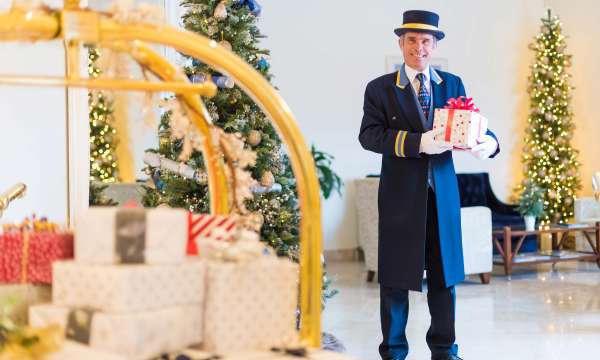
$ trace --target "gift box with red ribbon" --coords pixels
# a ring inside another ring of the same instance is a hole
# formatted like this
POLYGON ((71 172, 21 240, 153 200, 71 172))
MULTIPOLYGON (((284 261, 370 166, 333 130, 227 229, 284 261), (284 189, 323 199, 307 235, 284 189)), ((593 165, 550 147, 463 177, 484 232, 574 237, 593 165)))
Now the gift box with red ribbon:
POLYGON ((450 142, 454 148, 464 150, 469 149, 478 144, 478 139, 487 133, 488 120, 479 113, 479 109, 474 104, 472 98, 466 98, 462 96, 456 99, 452 98, 447 101, 447 105, 442 109, 435 109, 434 115, 433 130, 440 129, 444 130, 442 134, 436 135, 435 140, 440 141, 450 142))
POLYGON ((57 260, 73 258, 74 241, 72 233, 42 219, 38 221, 34 218, 31 222, 28 218, 21 225, 4 225, 4 231, 0 236, 0 283, 19 283, 52 284, 52 263, 57 260))

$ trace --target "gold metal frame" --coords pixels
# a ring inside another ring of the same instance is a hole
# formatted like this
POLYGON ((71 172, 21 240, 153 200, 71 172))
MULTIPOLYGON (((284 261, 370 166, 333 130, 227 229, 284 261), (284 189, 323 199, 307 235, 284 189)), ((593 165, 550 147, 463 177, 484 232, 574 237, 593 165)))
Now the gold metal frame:
MULTIPOLYGON (((192 123, 210 140, 210 120, 202 103, 192 92, 199 91, 205 95, 211 95, 207 89, 186 84, 187 79, 178 79, 174 67, 151 50, 144 42, 169 46, 182 53, 198 59, 233 78, 237 85, 249 95, 272 121, 289 152, 292 168, 296 177, 301 216, 300 233, 301 248, 300 263, 300 299, 301 321, 300 337, 311 347, 319 347, 321 338, 321 297, 322 277, 321 258, 322 242, 320 192, 315 166, 310 152, 288 106, 269 83, 257 72, 240 58, 214 41, 202 36, 168 26, 145 23, 126 24, 117 22, 93 11, 79 8, 77 0, 65 0, 65 9, 59 10, 45 9, 27 10, 15 8, 0 14, 0 41, 38 41, 64 39, 67 52, 68 73, 65 79, 49 81, 34 77, 0 77, 0 83, 15 83, 35 85, 102 87, 111 89, 124 88, 134 90, 175 92, 190 112, 192 123), (102 81, 78 78, 78 52, 81 43, 97 44, 104 47, 118 48, 131 54, 137 61, 165 81, 161 83, 141 82, 133 84, 129 81, 113 79, 102 81)), ((228 190, 222 163, 209 140, 203 154, 207 159, 212 213, 226 213, 230 210, 227 201, 228 190)))

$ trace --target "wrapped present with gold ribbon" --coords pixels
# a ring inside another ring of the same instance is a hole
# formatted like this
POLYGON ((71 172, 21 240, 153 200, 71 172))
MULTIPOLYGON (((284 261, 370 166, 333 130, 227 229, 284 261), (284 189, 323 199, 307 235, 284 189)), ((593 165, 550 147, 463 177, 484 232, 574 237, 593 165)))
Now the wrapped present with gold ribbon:
POLYGON ((73 258, 74 242, 72 232, 44 218, 38 220, 35 216, 28 218, 19 224, 3 224, 3 232, 0 236, 0 283, 19 283, 52 284, 52 263, 58 260, 69 259, 73 258))
MULTIPOLYGON (((65 339, 70 343, 74 343, 88 347, 101 353, 120 355, 129 360, 148 359, 157 357, 164 353, 177 351, 202 341, 202 308, 200 304, 189 306, 183 306, 164 308, 159 310, 144 312, 136 312, 125 314, 114 314, 97 311, 86 308, 70 308, 52 305, 37 305, 30 308, 30 325, 39 327, 54 324, 61 326, 64 330, 65 339)), ((88 351, 93 357, 94 351, 88 351)), ((80 349, 80 353, 85 351, 80 349)), ((91 358, 86 356, 86 360, 91 358)))
POLYGON ((286 258, 279 258, 270 252, 258 239, 258 234, 245 230, 237 231, 235 240, 213 254, 213 259, 207 261, 207 283, 205 311, 205 337, 202 349, 219 353, 226 353, 239 351, 268 350, 274 346, 280 346, 297 342, 296 319, 296 312, 298 301, 298 265, 286 258))
POLYGON ((188 213, 180 209, 160 208, 147 210, 140 208, 126 208, 92 207, 78 219, 75 231, 77 245, 75 251, 75 258, 78 263, 101 264, 169 264, 180 263, 185 260, 188 234, 188 213))
POLYGON ((486 134, 489 120, 480 114, 479 110, 474 104, 471 98, 466 98, 462 96, 456 99, 452 98, 448 100, 447 105, 442 109, 435 109, 434 115, 433 130, 440 129, 444 131, 435 137, 435 140, 449 142, 457 149, 464 150, 469 149, 478 144, 478 139, 486 134))
POLYGON ((205 263, 199 260, 188 260, 180 264, 152 265, 96 265, 82 264, 72 261, 54 262, 53 304, 68 307, 89 307, 103 311, 117 313, 124 313, 153 310, 175 306, 202 304, 204 300, 205 276, 205 263))

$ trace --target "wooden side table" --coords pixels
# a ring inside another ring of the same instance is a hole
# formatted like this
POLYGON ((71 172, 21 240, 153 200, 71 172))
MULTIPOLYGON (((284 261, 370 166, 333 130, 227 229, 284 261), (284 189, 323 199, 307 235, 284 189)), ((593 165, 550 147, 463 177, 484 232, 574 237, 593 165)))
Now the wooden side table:
POLYGON ((494 264, 504 266, 505 273, 511 280, 512 268, 518 266, 545 263, 550 263, 554 264, 558 262, 589 260, 594 260, 600 268, 600 222, 596 222, 594 225, 580 224, 573 224, 569 226, 563 226, 553 225, 547 229, 540 229, 531 231, 521 230, 514 230, 510 226, 506 226, 502 229, 494 230, 492 234, 494 244, 498 250, 499 255, 494 256, 494 264), (526 236, 531 235, 536 235, 538 239, 538 249, 540 245, 540 239, 543 234, 551 234, 552 238, 552 251, 539 251, 532 253, 519 254, 520 249, 526 236), (562 247, 569 234, 575 232, 581 232, 585 237, 589 243, 593 251, 592 253, 562 250, 562 247), (511 238, 519 238, 513 251, 511 238), (594 231, 595 238, 593 241, 588 232, 594 231), (500 243, 499 238, 502 234, 504 239, 503 244, 500 243))

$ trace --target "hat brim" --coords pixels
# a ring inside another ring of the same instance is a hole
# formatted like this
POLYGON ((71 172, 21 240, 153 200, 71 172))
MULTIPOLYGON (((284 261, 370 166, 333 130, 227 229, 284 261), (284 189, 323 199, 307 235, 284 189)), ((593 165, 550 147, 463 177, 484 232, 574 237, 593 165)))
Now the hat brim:
POLYGON ((395 31, 394 32, 397 36, 401 36, 408 32, 428 33, 433 35, 438 40, 442 40, 445 36, 444 32, 443 32, 439 30, 419 29, 411 28, 397 28, 393 30, 395 31))

